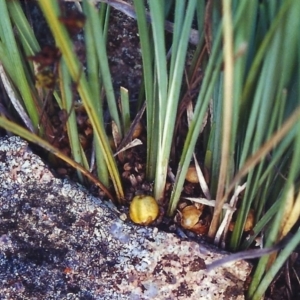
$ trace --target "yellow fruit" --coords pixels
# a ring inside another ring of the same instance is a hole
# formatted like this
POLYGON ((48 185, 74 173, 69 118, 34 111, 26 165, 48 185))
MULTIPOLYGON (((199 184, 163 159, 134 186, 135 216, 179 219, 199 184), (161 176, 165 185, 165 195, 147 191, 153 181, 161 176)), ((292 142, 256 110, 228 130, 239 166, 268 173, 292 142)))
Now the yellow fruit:
MULTIPOLYGON (((247 232, 252 230, 254 226, 255 214, 253 209, 250 209, 249 213, 248 213, 246 221, 244 227, 244 232, 247 232)), ((229 226, 229 231, 233 231, 234 230, 235 222, 231 222, 229 226)))
POLYGON ((132 137, 132 139, 138 138, 141 134, 143 130, 143 127, 141 122, 138 122, 135 127, 134 130, 132 137))
POLYGON ((188 169, 186 176, 186 180, 191 183, 198 183, 199 181, 198 175, 197 174, 196 167, 194 166, 190 166, 188 169))
POLYGON ((254 210, 255 209, 250 209, 249 213, 248 214, 244 228, 244 231, 247 232, 252 230, 254 226, 255 215, 254 210))
POLYGON ((201 215, 202 215, 202 211, 198 209, 193 205, 189 205, 191 206, 186 206, 181 212, 182 216, 181 223, 182 227, 186 229, 190 229, 194 227, 198 222, 201 215))
POLYGON ((152 196, 144 195, 139 195, 134 197, 130 204, 129 213, 130 218, 134 223, 142 225, 148 225, 150 224, 158 217, 159 213, 159 207, 156 201, 152 196))

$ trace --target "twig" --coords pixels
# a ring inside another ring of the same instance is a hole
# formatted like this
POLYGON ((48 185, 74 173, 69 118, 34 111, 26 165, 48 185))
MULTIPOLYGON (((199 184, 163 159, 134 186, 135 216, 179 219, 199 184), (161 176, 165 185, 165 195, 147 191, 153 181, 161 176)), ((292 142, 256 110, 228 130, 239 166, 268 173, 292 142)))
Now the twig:
MULTIPOLYGON (((186 197, 182 197, 182 199, 184 199, 197 203, 203 204, 208 206, 215 207, 215 202, 217 201, 213 200, 199 197, 198 198, 186 197)), ((235 208, 230 206, 230 204, 226 203, 224 203, 223 208, 224 209, 229 211, 233 213, 236 209, 235 208)))
MULTIPOLYGON (((225 214, 225 216, 216 233, 215 239, 214 242, 215 245, 218 245, 222 236, 223 236, 222 247, 223 248, 225 248, 225 241, 227 233, 233 214, 234 210, 227 210, 225 214)), ((235 209, 238 199, 239 194, 246 188, 246 184, 245 182, 242 186, 238 186, 234 193, 234 194, 229 202, 230 207, 234 208, 235 209)))
POLYGON ((214 269, 224 265, 228 263, 237 261, 241 260, 258 258, 259 257, 270 254, 279 250, 285 247, 291 239, 291 237, 287 237, 282 240, 273 246, 268 248, 260 249, 253 249, 240 252, 229 255, 228 256, 221 259, 215 261, 210 264, 206 265, 206 268, 208 272, 214 269))

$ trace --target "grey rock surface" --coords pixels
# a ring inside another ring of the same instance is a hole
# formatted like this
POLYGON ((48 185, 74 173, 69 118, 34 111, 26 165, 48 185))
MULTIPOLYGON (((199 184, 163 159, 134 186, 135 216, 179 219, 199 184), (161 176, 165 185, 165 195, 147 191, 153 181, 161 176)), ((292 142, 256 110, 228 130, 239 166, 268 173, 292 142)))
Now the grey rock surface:
POLYGON ((26 142, 17 137, 0 138, 0 299, 156 299, 244 299, 243 285, 251 270, 251 265, 243 261, 229 264, 224 268, 215 269, 209 273, 205 270, 206 264, 223 257, 227 253, 218 251, 213 246, 182 239, 173 234, 161 232, 154 228, 136 226, 127 221, 123 222, 116 213, 98 198, 92 196, 81 186, 66 180, 56 179, 38 156, 31 152, 26 142))

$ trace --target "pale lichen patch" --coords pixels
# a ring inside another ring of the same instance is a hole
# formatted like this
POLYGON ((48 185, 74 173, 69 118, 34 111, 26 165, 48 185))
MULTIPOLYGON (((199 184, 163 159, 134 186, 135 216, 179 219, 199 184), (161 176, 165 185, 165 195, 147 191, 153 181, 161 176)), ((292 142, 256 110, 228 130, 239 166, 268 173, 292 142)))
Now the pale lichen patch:
POLYGON ((227 254, 213 247, 180 238, 173 234, 159 231, 155 228, 136 226, 129 222, 120 220, 116 212, 107 207, 100 199, 91 195, 82 187, 67 180, 56 179, 38 157, 28 149, 27 143, 16 137, 0 139, 0 299, 7 299, 221 299, 244 299, 243 285, 252 267, 246 262, 233 263, 224 268, 220 268, 207 273, 205 269, 206 264, 227 254))

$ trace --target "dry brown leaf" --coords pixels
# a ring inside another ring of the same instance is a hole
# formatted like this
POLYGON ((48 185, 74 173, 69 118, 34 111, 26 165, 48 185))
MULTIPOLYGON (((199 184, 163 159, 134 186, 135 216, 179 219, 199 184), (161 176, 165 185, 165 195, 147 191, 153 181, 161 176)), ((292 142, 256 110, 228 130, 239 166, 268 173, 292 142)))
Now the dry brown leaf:
POLYGON ((196 157, 195 153, 193 153, 194 160, 195 162, 195 166, 197 174, 199 181, 200 186, 203 192, 207 199, 211 199, 211 195, 209 190, 208 185, 203 174, 203 173, 197 160, 196 157))
POLYGON ((129 143, 124 147, 114 154, 114 156, 116 156, 125 151, 131 148, 136 146, 141 145, 143 144, 141 140, 137 139, 134 139, 133 141, 129 143))
POLYGON ((117 148, 121 141, 121 136, 119 132, 118 128, 115 122, 113 120, 112 123, 112 134, 114 143, 116 148, 117 148))

